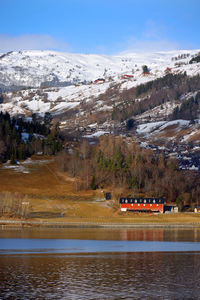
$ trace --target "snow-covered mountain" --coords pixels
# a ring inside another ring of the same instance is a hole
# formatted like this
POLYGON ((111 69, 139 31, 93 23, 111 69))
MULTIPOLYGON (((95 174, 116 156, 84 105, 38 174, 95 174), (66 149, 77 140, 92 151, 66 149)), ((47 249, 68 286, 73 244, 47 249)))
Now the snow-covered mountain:
MULTIPOLYGON (((173 57, 182 57, 179 64, 185 64, 190 60, 192 55, 196 54, 199 50, 181 50, 179 51, 160 52, 150 53, 133 53, 115 56, 91 55, 65 53, 50 51, 28 51, 10 52, 0 56, 0 87, 19 86, 29 87, 52 86, 66 86, 73 83, 94 81, 95 79, 100 78, 109 79, 110 77, 115 80, 120 76, 127 73, 133 75, 137 78, 141 75, 141 65, 148 65, 152 74, 157 77, 161 76, 166 67, 174 67, 176 62, 174 58, 172 62, 173 57)), ((191 73, 188 66, 187 72, 191 73)))
POLYGON ((42 116, 47 112, 51 113, 55 122, 59 121, 61 129, 74 137, 98 137, 104 134, 112 133, 124 136, 129 140, 136 140, 142 147, 149 148, 156 152, 178 159, 180 168, 200 171, 200 80, 196 75, 200 74, 199 50, 181 50, 177 51, 146 53, 131 53, 115 56, 88 55, 63 53, 51 51, 30 51, 10 52, 6 54, 0 54, 0 93, 0 111, 8 112, 13 116, 24 116, 29 117, 34 113, 42 116), (195 118, 177 116, 176 118, 172 118, 175 109, 179 109, 183 103, 190 105, 196 103, 195 118), (136 90, 144 86, 148 81, 151 86, 150 81, 154 81, 150 89, 137 94, 136 90), (134 119, 134 126, 133 130, 127 130, 127 120, 134 119), (136 113, 132 110, 136 105, 141 106, 141 111, 136 113), (172 87, 163 81, 170 77, 172 87), (172 74, 178 76, 165 76, 167 74, 172 74), (156 82, 160 82, 155 89, 156 82), (190 63, 193 57, 194 63, 190 63))
MULTIPOLYGON (((7 111, 12 115, 22 115, 29 116, 33 113, 38 113, 42 115, 46 112, 50 112, 54 117, 59 119, 62 127, 74 130, 88 128, 82 133, 87 136, 92 134, 98 136, 98 132, 113 132, 113 126, 117 130, 112 118, 112 113, 115 106, 126 100, 126 94, 122 97, 118 96, 125 91, 130 91, 130 89, 139 85, 159 78, 164 76, 168 73, 175 74, 182 74, 186 72, 188 76, 194 76, 200 73, 200 63, 195 62, 190 65, 189 61, 200 52, 199 50, 181 50, 179 51, 158 52, 150 53, 131 53, 115 56, 110 56, 75 54, 63 53, 51 51, 29 51, 11 52, 0 55, 0 88, 2 88, 3 94, 0 98, 0 111, 7 111), (143 65, 147 65, 147 70, 144 71, 143 65), (96 79, 102 79, 100 82, 96 79)), ((170 101, 156 106, 133 118, 139 123, 136 133, 144 137, 145 128, 151 129, 145 133, 154 139, 154 130, 157 137, 161 138, 168 135, 169 140, 169 129, 173 126, 172 139, 180 130, 190 138, 193 133, 193 128, 186 122, 174 124, 165 123, 165 126, 160 126, 164 120, 168 120, 167 116, 171 114, 176 106, 181 104, 180 100, 177 104, 176 99, 170 101)), ((198 123, 195 128, 197 138, 198 138, 200 130, 198 123)), ((194 94, 181 95, 183 100, 188 98, 194 94)), ((141 102, 141 107, 143 98, 139 97, 133 101, 141 102)), ((119 133, 122 127, 118 123, 119 133)))

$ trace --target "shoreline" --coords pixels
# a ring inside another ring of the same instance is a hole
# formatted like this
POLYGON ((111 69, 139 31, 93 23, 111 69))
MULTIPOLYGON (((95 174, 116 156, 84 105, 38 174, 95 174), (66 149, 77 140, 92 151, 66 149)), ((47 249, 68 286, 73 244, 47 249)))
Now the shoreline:
POLYGON ((84 222, 53 222, 45 221, 11 220, 0 220, 0 229, 17 228, 72 228, 125 228, 200 228, 200 223, 112 223, 84 222))

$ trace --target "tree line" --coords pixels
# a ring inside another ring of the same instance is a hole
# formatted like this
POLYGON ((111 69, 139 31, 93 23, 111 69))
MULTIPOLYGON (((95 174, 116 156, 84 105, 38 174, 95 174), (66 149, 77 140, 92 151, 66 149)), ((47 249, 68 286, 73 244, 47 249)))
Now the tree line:
POLYGON ((181 119, 183 119, 193 121, 198 117, 200 108, 200 92, 197 92, 195 96, 190 97, 189 99, 185 100, 181 103, 180 107, 178 106, 173 110, 172 117, 171 115, 172 120, 181 119))
POLYGON ((13 165, 18 160, 22 160, 38 152, 45 154, 53 155, 58 151, 62 149, 62 143, 60 135, 59 128, 58 124, 54 126, 53 130, 50 130, 50 121, 51 119, 48 114, 44 118, 43 122, 38 121, 36 116, 34 113, 30 122, 22 118, 11 118, 8 112, 4 113, 0 112, 0 162, 5 162, 9 159, 13 165))
POLYGON ((195 92, 200 90, 200 76, 198 75, 191 77, 184 73, 182 74, 168 74, 163 77, 146 83, 133 88, 126 91, 121 92, 118 96, 121 102, 121 103, 115 106, 113 110, 112 117, 113 120, 124 121, 132 117, 143 113, 167 102, 176 100, 180 102, 181 96, 191 92, 195 92), (140 97, 141 99, 137 98, 140 97))
POLYGON ((62 152, 57 156, 58 165, 63 172, 67 172, 75 178, 75 185, 76 189, 95 189, 108 187, 112 190, 120 189, 125 196, 130 195, 135 196, 140 195, 154 197, 162 197, 169 202, 177 202, 179 206, 186 204, 191 204, 200 199, 200 179, 198 174, 192 171, 185 171, 179 170, 177 161, 173 159, 169 159, 162 155, 156 155, 151 149, 141 149, 137 143, 129 142, 120 137, 109 136, 102 136, 97 146, 91 146, 84 140, 72 153, 62 152))

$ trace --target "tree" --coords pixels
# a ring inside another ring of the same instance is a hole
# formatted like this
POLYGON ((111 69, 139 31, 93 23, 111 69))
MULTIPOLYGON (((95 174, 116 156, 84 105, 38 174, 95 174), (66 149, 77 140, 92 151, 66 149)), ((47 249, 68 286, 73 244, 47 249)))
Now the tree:
POLYGON ((91 188, 92 190, 96 190, 97 187, 95 181, 95 176, 93 175, 91 183, 91 188))
POLYGON ((32 117, 32 120, 33 124, 36 124, 37 120, 37 116, 36 113, 33 113, 31 117, 32 117))
POLYGON ((180 197, 179 195, 176 199, 176 205, 177 205, 179 210, 181 211, 183 206, 183 203, 181 195, 180 197))
POLYGON ((149 67, 148 69, 147 65, 143 65, 142 67, 143 73, 149 73, 149 67))
POLYGON ((134 127, 135 123, 134 118, 133 120, 132 118, 128 120, 126 124, 126 129, 129 130, 130 130, 134 127))
POLYGON ((0 140, 0 161, 3 161, 4 159, 4 155, 6 150, 6 146, 3 140, 0 140))
POLYGON ((52 120, 52 116, 51 113, 47 112, 45 112, 44 118, 44 122, 45 126, 50 126, 52 120))
POLYGON ((0 94, 0 104, 4 102, 3 101, 4 99, 2 94, 0 94))

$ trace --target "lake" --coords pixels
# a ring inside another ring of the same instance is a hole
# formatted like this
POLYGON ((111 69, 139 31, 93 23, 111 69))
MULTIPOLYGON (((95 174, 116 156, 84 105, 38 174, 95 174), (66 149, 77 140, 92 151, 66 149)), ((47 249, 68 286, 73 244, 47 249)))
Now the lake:
POLYGON ((81 228, 72 228, 68 229, 0 229, 0 299, 114 299, 200 299, 200 229, 135 229, 81 228))

